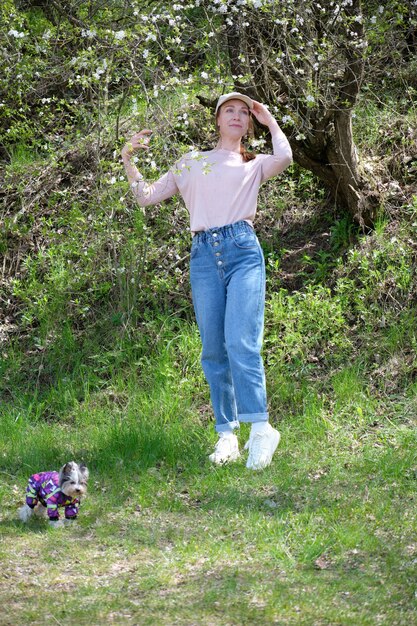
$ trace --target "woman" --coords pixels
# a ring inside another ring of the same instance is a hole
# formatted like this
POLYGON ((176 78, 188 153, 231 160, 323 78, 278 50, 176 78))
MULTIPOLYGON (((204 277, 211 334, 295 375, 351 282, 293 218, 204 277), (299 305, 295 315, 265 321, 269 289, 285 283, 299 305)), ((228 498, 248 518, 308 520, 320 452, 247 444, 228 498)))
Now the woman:
POLYGON ((262 251, 253 228, 259 187, 262 182, 282 172, 292 161, 292 153, 288 140, 271 114, 265 106, 245 95, 234 92, 220 96, 216 108, 216 123, 219 133, 219 140, 214 150, 203 152, 192 151, 179 160, 170 170, 154 183, 146 182, 130 159, 138 149, 147 149, 151 132, 145 129, 135 134, 122 150, 122 157, 131 188, 141 206, 153 205, 180 192, 189 211, 192 236, 190 274, 193 302, 202 342, 202 366, 209 385, 219 439, 209 460, 219 465, 239 458, 238 440, 235 431, 241 422, 251 423, 250 437, 245 447, 249 452, 246 467, 255 470, 262 469, 270 464, 280 438, 280 433, 269 424, 263 363, 260 353, 262 345, 265 293, 265 265, 262 251), (272 137, 273 155, 254 155, 246 151, 241 140, 250 131, 253 114, 261 124, 268 126, 272 137))

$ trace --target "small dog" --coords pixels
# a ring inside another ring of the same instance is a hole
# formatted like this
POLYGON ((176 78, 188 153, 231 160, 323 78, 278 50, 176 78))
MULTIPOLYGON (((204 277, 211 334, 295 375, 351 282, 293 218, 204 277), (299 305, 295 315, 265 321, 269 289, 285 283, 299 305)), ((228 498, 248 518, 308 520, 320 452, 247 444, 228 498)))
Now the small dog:
POLYGON ((31 476, 26 490, 26 503, 19 511, 19 517, 23 522, 27 522, 33 514, 40 516, 47 515, 51 526, 63 525, 59 518, 58 507, 65 507, 65 522, 69 523, 76 519, 80 502, 80 498, 86 494, 89 474, 88 468, 83 464, 79 465, 74 462, 67 462, 58 472, 54 471, 37 473, 31 476))

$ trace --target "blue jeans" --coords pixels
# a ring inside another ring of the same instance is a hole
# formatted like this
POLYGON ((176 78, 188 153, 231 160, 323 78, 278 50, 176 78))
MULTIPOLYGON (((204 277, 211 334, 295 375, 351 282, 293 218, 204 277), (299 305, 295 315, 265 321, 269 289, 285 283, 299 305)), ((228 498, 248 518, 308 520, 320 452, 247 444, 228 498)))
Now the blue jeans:
POLYGON ((201 363, 208 383, 218 432, 231 431, 239 426, 239 422, 252 422, 268 421, 265 376, 261 354, 264 320, 265 292, 265 265, 263 253, 253 228, 245 220, 194 234, 191 251, 190 274, 193 302, 202 343, 201 363))

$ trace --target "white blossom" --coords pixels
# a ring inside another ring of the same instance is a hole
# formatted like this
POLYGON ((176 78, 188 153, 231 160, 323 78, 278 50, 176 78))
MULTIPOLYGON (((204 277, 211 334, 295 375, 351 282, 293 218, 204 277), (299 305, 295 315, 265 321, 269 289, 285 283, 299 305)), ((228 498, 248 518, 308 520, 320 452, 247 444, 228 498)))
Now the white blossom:
POLYGON ((121 30, 114 33, 114 36, 116 40, 120 40, 124 39, 126 35, 125 31, 121 30))
POLYGON ((201 77, 204 79, 208 79, 208 75, 207 72, 201 72, 201 77))
POLYGON ((25 33, 23 32, 18 32, 17 30, 11 29, 8 33, 8 35, 16 38, 18 38, 16 39, 25 37, 25 33))
POLYGON ((252 139, 251 142, 250 141, 252 147, 257 148, 262 147, 266 144, 266 140, 261 138, 259 139, 252 139))
POLYGON ((149 54, 149 50, 147 49, 146 48, 143 52, 142 56, 144 57, 142 58, 146 58, 144 59, 148 58, 149 54))
POLYGON ((87 29, 83 29, 81 32, 81 36, 85 38, 93 38, 98 33, 94 30, 87 29))

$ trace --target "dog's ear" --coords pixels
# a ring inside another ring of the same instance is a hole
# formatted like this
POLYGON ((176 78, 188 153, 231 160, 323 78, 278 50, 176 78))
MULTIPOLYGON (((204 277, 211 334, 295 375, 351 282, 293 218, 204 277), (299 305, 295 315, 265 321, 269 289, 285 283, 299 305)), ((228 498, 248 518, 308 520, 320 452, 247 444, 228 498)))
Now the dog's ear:
POLYGON ((67 475, 71 473, 71 472, 74 468, 74 462, 68 462, 61 468, 60 473, 63 475, 67 475))
POLYGON ((61 467, 61 468, 59 472, 59 485, 61 489, 62 485, 67 479, 70 475, 72 470, 72 463, 70 462, 65 464, 61 467))
POLYGON ((84 480, 87 480, 89 477, 89 471, 87 467, 82 463, 79 467, 80 474, 81 474, 84 480))

